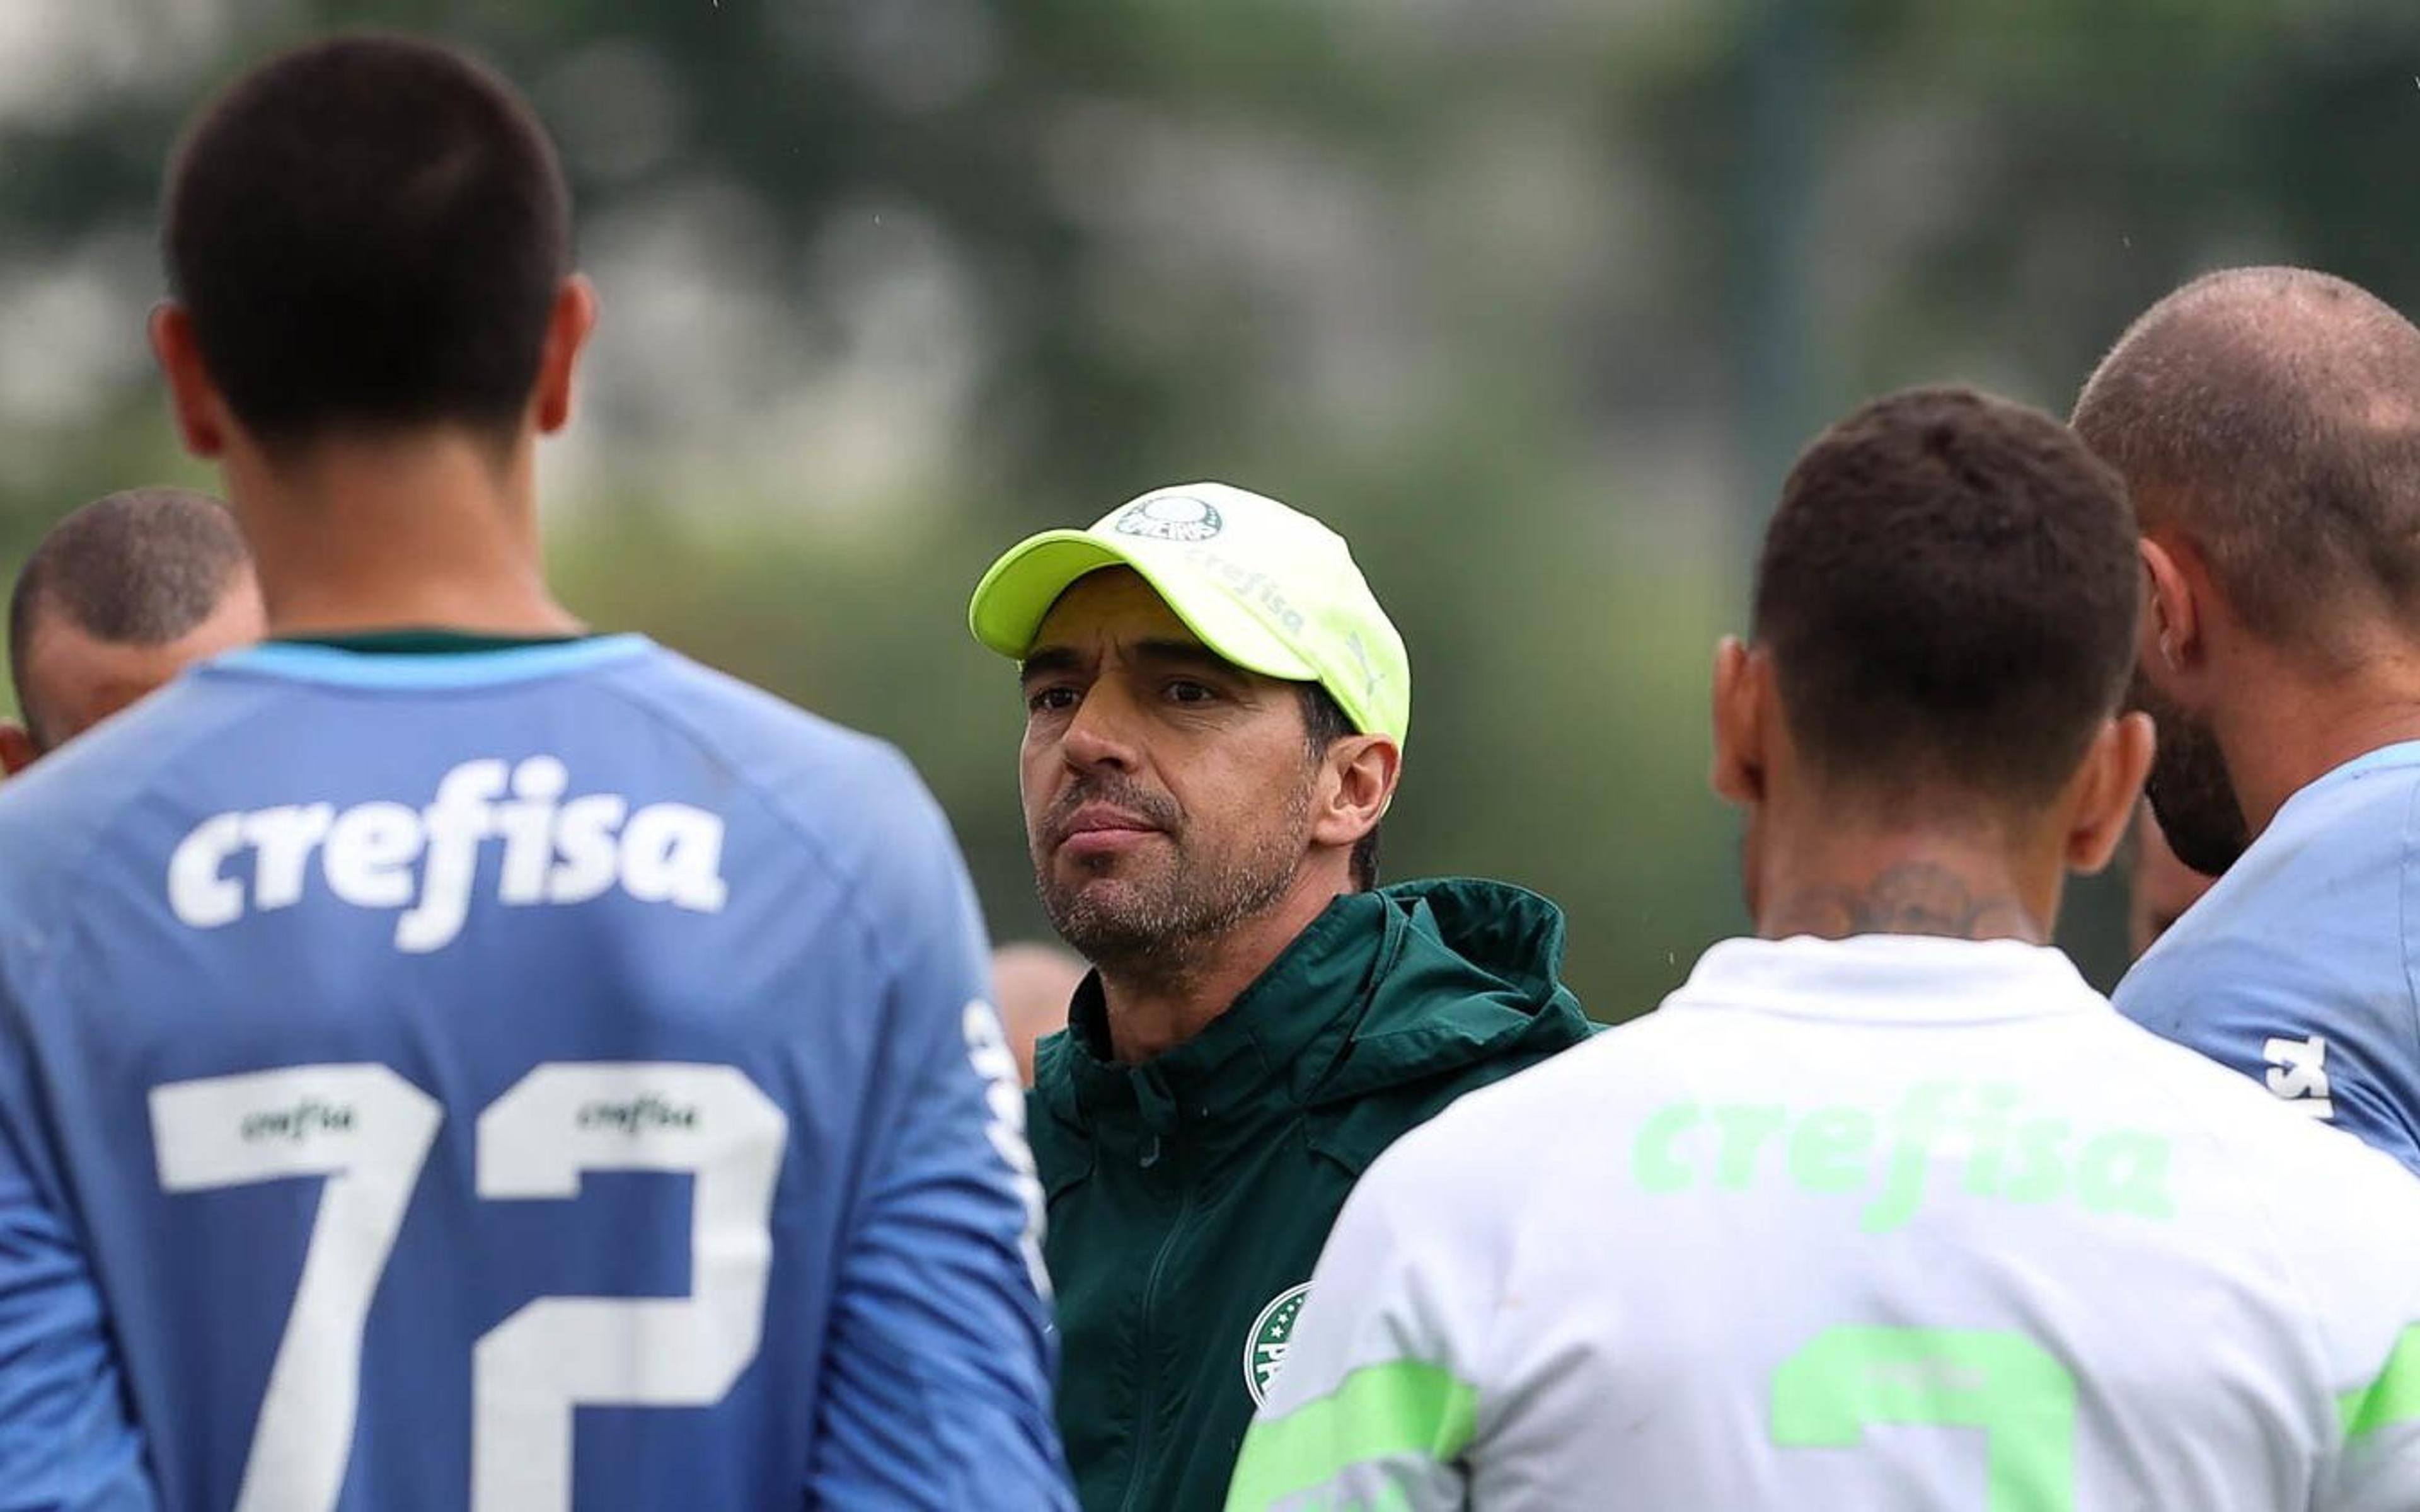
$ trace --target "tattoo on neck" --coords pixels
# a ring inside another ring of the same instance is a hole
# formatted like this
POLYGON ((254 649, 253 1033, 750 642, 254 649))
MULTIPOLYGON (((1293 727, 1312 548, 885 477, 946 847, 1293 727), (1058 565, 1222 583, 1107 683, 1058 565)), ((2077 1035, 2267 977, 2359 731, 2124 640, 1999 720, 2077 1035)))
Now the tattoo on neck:
POLYGON ((1797 893, 1773 913, 1776 920, 1789 925, 1783 933, 1836 937, 1862 933, 1926 934, 1962 938, 2016 937, 2034 940, 2040 933, 2014 896, 2002 893, 1976 894, 1964 875, 1934 862, 1916 861, 1889 866, 1860 886, 1824 885, 1797 893))

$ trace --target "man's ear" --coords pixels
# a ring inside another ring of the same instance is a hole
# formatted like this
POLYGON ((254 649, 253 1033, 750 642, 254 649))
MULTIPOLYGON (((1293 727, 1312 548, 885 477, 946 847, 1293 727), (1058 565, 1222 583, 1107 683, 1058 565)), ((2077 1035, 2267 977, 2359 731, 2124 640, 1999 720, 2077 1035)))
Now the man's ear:
POLYGON ((2147 577, 2147 596, 2140 635, 2138 662, 2161 688, 2175 690, 2204 669, 2208 656, 2207 633, 2211 580, 2205 562, 2192 542, 2179 534, 2164 532, 2159 536, 2144 536, 2137 547, 2147 577))
POLYGON ((2080 874, 2097 873, 2108 864, 2133 825, 2142 789, 2153 758, 2156 735, 2150 716, 2132 711, 2106 722, 2096 734, 2084 763, 2070 784, 2069 821, 2064 858, 2069 869, 2080 874))
POLYGON ((204 363, 190 313, 175 301, 163 301, 153 308, 148 321, 149 343, 168 385, 173 417, 185 449, 196 457, 214 460, 225 453, 229 426, 228 410, 204 363))
POLYGON ((555 434, 566 424, 572 413, 575 370, 597 318, 597 301, 592 285, 584 276, 574 274, 559 287, 550 315, 534 398, 535 426, 541 434, 555 434))
POLYGON ((19 721, 0 721, 0 771, 12 778, 30 766, 39 754, 39 750, 27 728, 19 721))
POLYGON ((1712 686, 1713 752, 1712 785, 1717 795, 1731 804, 1747 808, 1762 802, 1765 794, 1769 732, 1766 727, 1766 695, 1771 674, 1770 659, 1737 638, 1726 636, 1717 645, 1712 686))
POLYGON ((1401 770, 1401 748, 1388 736, 1363 734, 1340 739, 1331 746, 1324 761, 1335 779, 1314 813, 1311 837, 1315 842, 1335 847, 1351 847, 1377 825, 1395 792, 1401 770))

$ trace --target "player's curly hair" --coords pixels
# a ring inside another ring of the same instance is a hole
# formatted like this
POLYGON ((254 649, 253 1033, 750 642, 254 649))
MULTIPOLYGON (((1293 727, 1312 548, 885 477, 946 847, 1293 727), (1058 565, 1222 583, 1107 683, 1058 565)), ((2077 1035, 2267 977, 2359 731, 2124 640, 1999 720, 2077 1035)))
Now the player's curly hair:
POLYGON ((1907 797, 1942 790, 2022 805, 2046 800, 2071 777, 2098 726, 2119 708, 2133 665, 2141 594, 2134 516, 2121 481, 2064 425, 2043 413, 1962 388, 1908 390, 1871 403, 1827 430, 1800 457, 1788 478, 1757 569, 1754 636, 1771 654, 1790 730, 1812 769, 1845 790, 1907 797))

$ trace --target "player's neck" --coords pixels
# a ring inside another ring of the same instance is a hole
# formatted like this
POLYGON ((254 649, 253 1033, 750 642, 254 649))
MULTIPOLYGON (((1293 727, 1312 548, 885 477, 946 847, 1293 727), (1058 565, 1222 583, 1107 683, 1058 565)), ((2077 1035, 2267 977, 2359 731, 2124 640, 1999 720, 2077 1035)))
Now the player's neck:
POLYGON ((2263 832, 2283 804, 2306 786, 2350 762, 2379 748, 2420 738, 2420 653, 2406 651, 2365 658, 2358 667, 2321 677, 2272 676, 2257 696, 2242 699, 2241 714, 2218 730, 2231 782, 2252 834, 2263 832))
POLYGON ((225 465, 229 492, 254 552, 271 634, 277 637, 433 627, 501 636, 576 634, 582 626, 552 599, 544 582, 535 525, 534 444, 526 439, 502 458, 480 438, 450 430, 393 440, 331 441, 273 467, 257 452, 230 450, 225 465))
POLYGON ((2046 944, 2055 915, 2061 872, 2055 855, 2028 860, 1987 826, 1969 832, 1911 828, 1866 832, 1854 825, 1824 826, 1818 817, 1791 836, 1775 835, 1749 862, 1755 868, 1754 904, 1758 933, 1768 940, 1805 935, 1833 939, 1877 933, 1973 939, 2009 938, 2046 944))
POLYGON ((1112 1057, 1122 1064, 1140 1064, 1189 1041, 1225 1013, 1346 887, 1342 882, 1310 885, 1307 878, 1271 908, 1208 941, 1181 951, 1160 950, 1144 962, 1099 964, 1112 1057))

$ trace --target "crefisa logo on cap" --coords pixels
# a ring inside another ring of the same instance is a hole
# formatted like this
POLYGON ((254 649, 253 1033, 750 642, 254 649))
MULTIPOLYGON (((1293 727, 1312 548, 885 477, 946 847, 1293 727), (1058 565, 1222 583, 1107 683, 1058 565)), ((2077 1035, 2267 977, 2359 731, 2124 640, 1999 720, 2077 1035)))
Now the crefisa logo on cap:
POLYGON ((1133 503, 1118 516, 1111 528, 1120 533, 1171 542, 1201 543, 1219 534, 1223 522, 1218 510, 1207 501, 1187 494, 1157 495, 1133 503))

